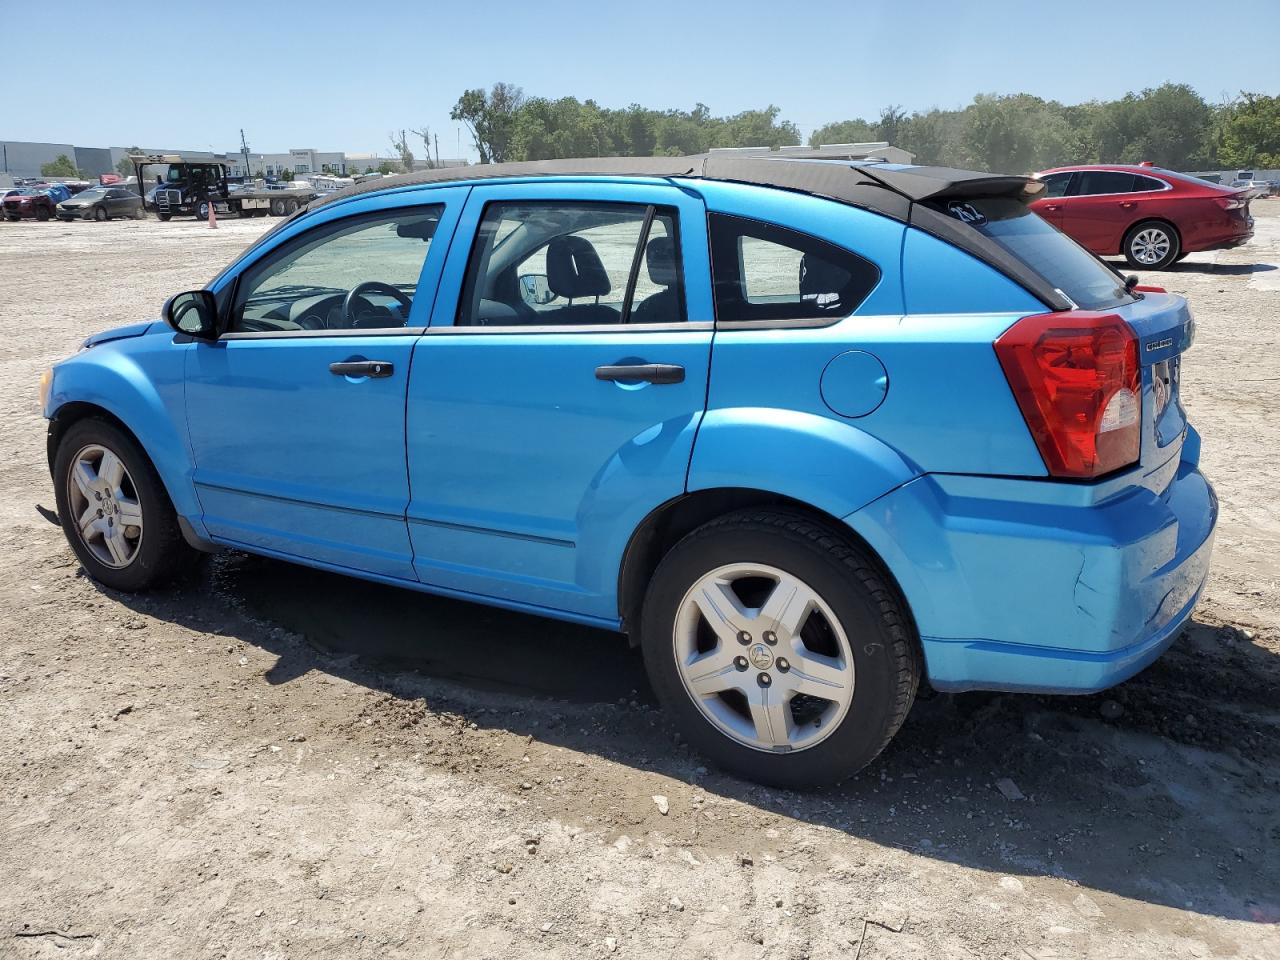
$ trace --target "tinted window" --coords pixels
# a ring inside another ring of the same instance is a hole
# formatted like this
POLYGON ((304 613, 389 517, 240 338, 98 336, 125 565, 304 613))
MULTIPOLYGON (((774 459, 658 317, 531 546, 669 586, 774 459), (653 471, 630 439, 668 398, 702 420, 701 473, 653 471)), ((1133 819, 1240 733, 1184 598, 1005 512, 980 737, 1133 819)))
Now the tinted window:
POLYGON ((1080 171, 1078 183, 1074 191, 1076 195, 1101 195, 1131 192, 1133 188, 1134 174, 1112 171, 1080 171))
POLYGON ((562 201, 558 202, 501 202, 487 205, 476 236, 456 320, 458 326, 568 326, 681 322, 685 319, 675 210, 641 205, 562 201))
POLYGON ((1135 175, 1133 189, 1136 192, 1159 191, 1166 189, 1166 184, 1158 179, 1141 175, 1135 175))
POLYGON ((1072 175, 1070 172, 1050 174, 1040 178, 1046 185, 1045 197, 1060 197, 1064 196, 1070 183, 1072 175))
POLYGON ((763 222, 713 213, 709 219, 716 314, 718 322, 802 319, 836 319, 850 314, 866 298, 879 280, 879 269, 868 260, 818 238, 763 222))
POLYGON ((1074 241, 1033 213, 1019 201, 1006 198, 988 198, 970 201, 965 206, 977 212, 978 216, 967 218, 965 222, 1021 261, 1082 309, 1105 309, 1132 301, 1119 276, 1074 241))
POLYGON ((349 218, 315 228, 248 269, 239 280, 232 331, 283 331, 386 328, 405 327, 421 271, 443 209, 442 205, 349 218), (346 304, 347 295, 361 285, 372 285, 346 304))

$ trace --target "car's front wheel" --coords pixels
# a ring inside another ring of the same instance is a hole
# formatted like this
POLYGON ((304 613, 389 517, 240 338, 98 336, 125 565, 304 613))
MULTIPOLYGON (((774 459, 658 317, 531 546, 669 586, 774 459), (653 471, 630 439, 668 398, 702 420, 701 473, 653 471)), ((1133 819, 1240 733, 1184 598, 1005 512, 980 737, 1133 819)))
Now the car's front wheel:
POLYGON ((109 218, 106 209, 102 205, 95 208, 93 215, 95 220, 99 222, 104 222, 109 218))
POLYGON ((1130 228, 1124 239, 1123 252, 1129 265, 1138 269, 1161 270, 1171 266, 1180 256, 1180 239, 1172 226, 1161 221, 1144 221, 1130 228))
POLYGON ((650 584, 642 612, 640 632, 647 670, 658 696, 694 747, 724 768, 756 781, 803 789, 838 782, 866 765, 882 750, 907 717, 919 680, 921 659, 901 602, 863 550, 827 527, 802 515, 760 510, 737 513, 706 524, 680 541, 664 558, 650 584))
POLYGON ((87 572, 105 585, 125 591, 142 591, 184 572, 198 554, 183 539, 176 514, 151 461, 132 438, 111 423, 87 418, 72 425, 60 441, 55 459, 54 474, 58 513, 66 538, 87 572))

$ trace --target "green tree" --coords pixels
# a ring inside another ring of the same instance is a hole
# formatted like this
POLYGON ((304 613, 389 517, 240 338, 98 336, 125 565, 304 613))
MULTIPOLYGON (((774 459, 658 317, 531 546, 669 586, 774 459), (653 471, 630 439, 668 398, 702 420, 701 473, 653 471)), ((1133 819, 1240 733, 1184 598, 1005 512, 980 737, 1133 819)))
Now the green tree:
POLYGON ((862 118, 826 124, 814 130, 809 139, 809 145, 816 148, 823 144, 873 142, 877 139, 875 126, 862 118))
POLYGON ((59 154, 55 160, 42 164, 40 168, 41 176, 48 177, 79 178, 83 176, 74 163, 66 154, 59 154))
POLYGON ((1218 159, 1223 165, 1236 168, 1260 167, 1266 169, 1280 168, 1280 97, 1253 93, 1242 93, 1239 101, 1223 111, 1219 134, 1218 159))
POLYGON ((408 144, 406 131, 402 128, 398 135, 393 131, 388 135, 393 149, 398 156, 402 172, 408 173, 413 171, 415 158, 413 153, 408 144))
POLYGON ((1149 160, 1160 166, 1176 169, 1193 169, 1208 162, 1211 150, 1213 110, 1189 85, 1167 83, 1159 87, 1127 94, 1119 100, 1103 104, 1096 119, 1095 135, 1099 161, 1136 163, 1149 160))
POLYGON ((481 163, 498 163, 508 160, 518 114, 525 101, 522 89, 512 84, 499 82, 487 93, 481 88, 470 89, 464 92, 451 111, 451 118, 464 124, 470 133, 481 163))
POLYGON ((392 174, 397 172, 390 161, 384 160, 378 167, 378 172, 384 175, 392 174))
POLYGON ((139 155, 143 153, 140 147, 133 146, 126 151, 126 156, 121 158, 115 165, 116 172, 121 176, 126 178, 135 174, 135 170, 132 162, 128 159, 129 155, 139 155))

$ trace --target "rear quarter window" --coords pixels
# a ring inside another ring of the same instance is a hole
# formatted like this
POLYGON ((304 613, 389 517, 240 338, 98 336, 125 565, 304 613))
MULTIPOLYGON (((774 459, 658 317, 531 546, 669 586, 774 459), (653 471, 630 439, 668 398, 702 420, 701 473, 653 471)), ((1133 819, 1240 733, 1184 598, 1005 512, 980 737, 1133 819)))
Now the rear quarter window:
POLYGON ((709 219, 715 309, 718 322, 797 320, 834 321, 849 315, 865 300, 879 282, 880 269, 868 259, 819 238, 770 223, 722 214, 712 214, 709 219))
POLYGON ((1119 275, 1063 233, 1042 219, 1018 200, 1007 198, 984 198, 948 205, 946 212, 986 237, 1062 293, 1079 308, 1092 310, 1113 308, 1135 300, 1126 290, 1119 275))

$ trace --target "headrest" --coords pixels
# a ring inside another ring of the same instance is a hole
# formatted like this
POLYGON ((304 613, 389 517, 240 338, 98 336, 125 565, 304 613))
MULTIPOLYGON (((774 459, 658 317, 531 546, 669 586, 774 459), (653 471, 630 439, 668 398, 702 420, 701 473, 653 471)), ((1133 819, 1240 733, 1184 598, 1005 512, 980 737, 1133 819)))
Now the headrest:
POLYGON ((677 275, 674 253, 674 243, 672 237, 657 237, 650 240, 646 246, 646 259, 649 278, 656 285, 669 287, 675 284, 677 275))
POLYGON ((583 297, 597 297, 610 293, 611 285, 597 252, 590 242, 582 237, 574 235, 565 235, 554 238, 549 244, 546 257, 548 286, 556 295, 571 299, 583 297))
POLYGON ((846 270, 812 254, 805 254, 801 261, 799 287, 801 296, 818 296, 826 294, 840 294, 850 282, 850 274, 846 270))

